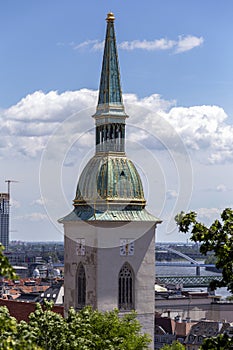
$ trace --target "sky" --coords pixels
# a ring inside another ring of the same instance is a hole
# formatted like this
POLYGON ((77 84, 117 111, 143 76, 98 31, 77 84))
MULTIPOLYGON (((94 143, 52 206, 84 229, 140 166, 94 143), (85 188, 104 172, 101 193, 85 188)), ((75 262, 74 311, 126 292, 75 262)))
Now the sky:
POLYGON ((94 124, 93 117, 97 102, 106 25, 105 19, 108 12, 114 12, 124 103, 129 117, 127 121, 127 154, 134 162, 142 178, 147 202, 147 210, 163 220, 157 231, 156 241, 187 241, 190 236, 178 233, 173 217, 180 211, 196 210, 199 220, 207 224, 218 218, 224 208, 233 206, 233 186, 232 182, 233 164, 233 52, 232 41, 233 23, 232 18, 233 4, 232 0, 170 0, 122 1, 34 0, 11 0, 0 3, 0 83, 0 192, 7 192, 6 180, 15 180, 11 184, 11 210, 10 239, 25 241, 63 241, 63 226, 56 221, 71 211, 79 174, 94 152, 94 124))

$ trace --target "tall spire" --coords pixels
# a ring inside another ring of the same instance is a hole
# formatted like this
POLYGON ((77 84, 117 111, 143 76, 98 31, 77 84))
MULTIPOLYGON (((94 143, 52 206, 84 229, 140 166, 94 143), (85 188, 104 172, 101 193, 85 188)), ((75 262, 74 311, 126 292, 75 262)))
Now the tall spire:
POLYGON ((99 91, 99 96, 97 110, 95 116, 102 114, 116 114, 126 116, 124 110, 121 87, 120 79, 120 75, 117 50, 115 33, 114 26, 114 22, 115 18, 113 13, 109 12, 106 19, 107 23, 107 27, 103 59, 101 77, 99 91))
POLYGON ((125 112, 122 98, 122 94, 120 82, 120 76, 117 51, 116 40, 115 36, 114 23, 115 18, 112 12, 107 14, 107 26, 104 51, 100 83, 98 104, 94 116, 96 123, 96 153, 119 153, 124 154, 125 150, 125 120, 127 116, 125 112))

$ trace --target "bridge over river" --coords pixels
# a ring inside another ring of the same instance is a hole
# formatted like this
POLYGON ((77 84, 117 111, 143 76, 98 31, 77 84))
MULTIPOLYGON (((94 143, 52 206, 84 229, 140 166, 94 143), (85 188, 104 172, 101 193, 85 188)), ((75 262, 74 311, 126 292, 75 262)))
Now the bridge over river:
POLYGON ((156 274, 156 283, 168 285, 167 284, 181 285, 184 287, 190 288, 195 287, 208 287, 211 280, 218 280, 220 281, 222 277, 220 276, 212 276, 214 275, 208 276, 161 276, 157 276, 156 274))
POLYGON ((216 266, 213 264, 205 264, 196 260, 195 260, 187 255, 179 251, 169 247, 161 244, 157 244, 156 246, 156 250, 159 252, 161 250, 171 252, 183 259, 183 261, 178 261, 180 262, 174 261, 166 261, 164 262, 156 261, 156 266, 162 266, 191 267, 195 267, 196 269, 196 276, 200 276, 200 268, 203 267, 208 267, 213 268, 216 266))
POLYGON ((187 262, 183 261, 185 262, 156 262, 155 266, 166 266, 181 267, 195 267, 196 269, 196 276, 200 276, 200 268, 203 267, 208 267, 213 268, 216 266, 212 264, 207 264, 196 262, 198 263, 191 263, 187 262))
POLYGON ((213 268, 216 266, 213 264, 206 264, 193 259, 187 255, 181 252, 169 247, 160 244, 156 246, 157 251, 163 250, 174 253, 184 260, 180 261, 156 261, 155 266, 156 268, 160 266, 168 266, 180 268, 185 267, 192 267, 196 268, 196 275, 180 276, 178 275, 174 276, 160 275, 156 275, 156 281, 162 284, 179 284, 185 287, 208 287, 211 280, 221 280, 222 276, 221 275, 201 276, 201 267, 206 267, 213 268))

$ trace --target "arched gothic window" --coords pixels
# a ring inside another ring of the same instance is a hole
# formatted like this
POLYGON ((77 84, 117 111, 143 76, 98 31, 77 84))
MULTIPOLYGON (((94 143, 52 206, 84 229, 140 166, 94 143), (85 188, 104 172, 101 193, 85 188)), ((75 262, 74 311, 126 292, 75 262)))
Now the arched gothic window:
POLYGON ((84 307, 86 303, 86 278, 84 266, 81 262, 78 267, 76 278, 76 282, 77 300, 77 308, 80 309, 84 307))
POLYGON ((131 268, 128 263, 125 263, 122 267, 119 273, 118 284, 118 306, 119 310, 130 310, 134 308, 134 281, 133 272, 131 268))

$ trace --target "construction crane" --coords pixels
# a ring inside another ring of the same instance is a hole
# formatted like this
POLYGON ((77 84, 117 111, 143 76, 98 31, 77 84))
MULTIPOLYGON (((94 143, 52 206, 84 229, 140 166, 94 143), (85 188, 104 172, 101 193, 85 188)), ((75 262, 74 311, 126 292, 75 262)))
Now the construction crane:
POLYGON ((9 201, 10 199, 10 184, 13 183, 17 183, 20 181, 12 180, 5 180, 5 181, 7 184, 8 191, 9 201))

